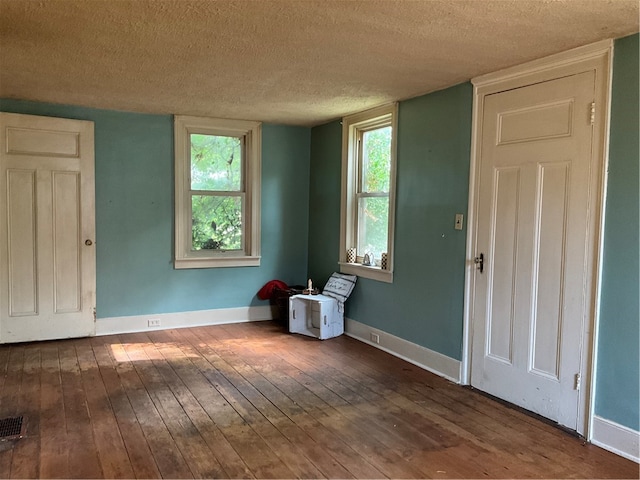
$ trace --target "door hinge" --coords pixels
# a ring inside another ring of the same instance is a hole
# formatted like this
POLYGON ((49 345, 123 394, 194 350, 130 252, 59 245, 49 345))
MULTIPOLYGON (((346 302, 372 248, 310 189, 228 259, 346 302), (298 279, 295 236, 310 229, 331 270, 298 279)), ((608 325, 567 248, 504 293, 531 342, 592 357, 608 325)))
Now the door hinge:
POLYGON ((590 125, 594 125, 595 121, 596 106, 595 102, 591 102, 590 107, 590 125))
POLYGON ((574 390, 580 390, 581 386, 581 375, 580 373, 576 373, 574 379, 574 390))
POLYGON ((91 310, 93 310, 93 318, 94 322, 96 322, 97 316, 96 312, 96 308, 95 307, 91 310))

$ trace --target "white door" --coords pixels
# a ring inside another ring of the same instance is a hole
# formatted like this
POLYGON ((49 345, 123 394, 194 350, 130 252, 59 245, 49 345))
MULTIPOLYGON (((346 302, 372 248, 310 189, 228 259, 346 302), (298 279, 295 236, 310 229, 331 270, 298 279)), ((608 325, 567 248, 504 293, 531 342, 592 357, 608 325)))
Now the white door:
POLYGON ((480 175, 477 229, 477 256, 483 255, 483 271, 476 265, 473 311, 473 331, 471 384, 479 389, 535 412, 573 429, 577 427, 579 407, 579 380, 585 320, 590 314, 589 295, 588 246, 589 218, 595 204, 590 196, 592 141, 591 108, 595 93, 595 72, 591 71, 486 96, 481 137, 480 175))
POLYGON ((94 154, 93 122, 4 113, 0 114, 0 343, 16 342, 86 336, 94 334, 95 282, 94 154))

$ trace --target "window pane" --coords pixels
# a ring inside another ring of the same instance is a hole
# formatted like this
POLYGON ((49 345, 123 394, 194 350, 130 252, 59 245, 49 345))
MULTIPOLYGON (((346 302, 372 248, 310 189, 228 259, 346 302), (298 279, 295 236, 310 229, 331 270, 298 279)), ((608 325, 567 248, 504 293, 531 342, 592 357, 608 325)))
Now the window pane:
POLYGON ((362 152, 362 179, 361 192, 389 192, 389 187, 391 156, 391 145, 392 127, 390 126, 364 132, 362 138, 363 147, 362 152))
POLYGON ((242 250, 242 199, 238 196, 229 197, 221 196, 214 196, 192 195, 192 250, 242 250))
POLYGON ((191 190, 227 191, 240 191, 242 187, 242 145, 241 138, 235 137, 198 134, 190 134, 191 148, 191 190))
POLYGON ((389 201, 388 197, 365 197, 358 199, 358 255, 362 256, 367 253, 373 253, 375 258, 379 260, 382 252, 387 252, 388 228, 388 221, 389 201))

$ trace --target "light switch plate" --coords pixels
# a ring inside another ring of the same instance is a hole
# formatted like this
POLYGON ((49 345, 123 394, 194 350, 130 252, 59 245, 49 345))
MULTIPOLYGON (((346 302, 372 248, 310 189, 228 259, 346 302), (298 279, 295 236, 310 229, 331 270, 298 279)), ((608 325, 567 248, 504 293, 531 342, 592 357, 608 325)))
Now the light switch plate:
POLYGON ((457 230, 462 230, 463 228, 463 214, 458 213, 458 214, 455 215, 455 223, 454 228, 457 230))

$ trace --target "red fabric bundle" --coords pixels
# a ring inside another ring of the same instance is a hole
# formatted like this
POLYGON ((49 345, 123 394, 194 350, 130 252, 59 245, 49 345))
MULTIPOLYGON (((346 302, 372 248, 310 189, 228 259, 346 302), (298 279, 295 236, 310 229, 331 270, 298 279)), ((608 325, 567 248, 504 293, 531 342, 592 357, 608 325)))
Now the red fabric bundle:
POLYGON ((275 289, 287 290, 289 285, 279 280, 272 280, 268 282, 258 291, 257 295, 259 299, 264 300, 270 299, 275 289))

